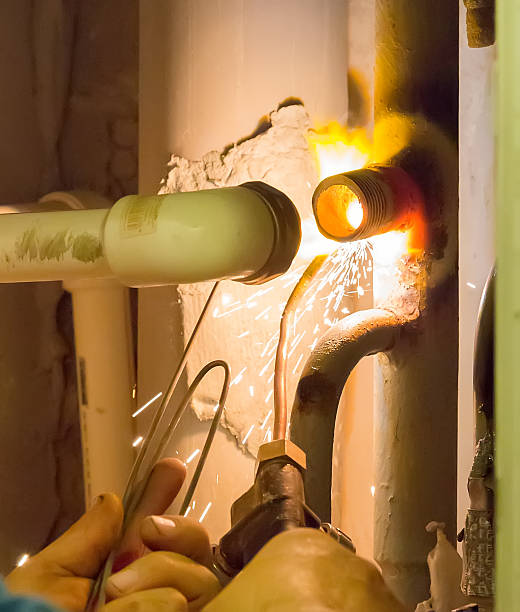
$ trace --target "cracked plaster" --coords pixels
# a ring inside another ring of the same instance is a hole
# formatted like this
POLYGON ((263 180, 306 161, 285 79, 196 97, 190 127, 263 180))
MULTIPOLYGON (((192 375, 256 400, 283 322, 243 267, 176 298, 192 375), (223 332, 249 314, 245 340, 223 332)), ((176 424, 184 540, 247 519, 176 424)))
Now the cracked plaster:
MULTIPOLYGON (((202 328, 188 366, 188 376, 190 381, 201 366, 212 359, 223 358, 229 361, 235 383, 231 388, 222 424, 255 456, 272 421, 272 414, 268 417, 273 404, 270 378, 274 370, 274 351, 277 340, 272 338, 279 328, 281 311, 296 279, 291 282, 284 276, 261 286, 251 286, 229 281, 223 282, 211 318, 202 328), (237 308, 237 301, 252 307, 237 308), (227 317, 223 314, 238 308, 227 317), (259 291, 269 291, 257 297, 259 291), (267 422, 262 430, 262 425, 267 417, 267 422), (255 428, 247 435, 253 424, 255 428), (266 352, 265 347, 272 339, 266 352)), ((163 182, 160 193, 168 193, 234 186, 251 180, 261 180, 281 190, 293 200, 301 215, 305 232, 314 225, 310 203, 318 179, 316 166, 307 138, 311 125, 307 112, 301 104, 281 108, 270 114, 270 127, 264 132, 233 146, 226 152, 211 151, 198 160, 193 161, 173 155, 170 161, 168 176, 163 182)), ((182 307, 183 330, 193 329, 209 287, 200 284, 179 286, 179 291, 182 307)), ((211 419, 218 394, 218 387, 204 383, 192 405, 199 419, 211 419)), ((300 268, 310 260, 299 252, 291 269, 300 268)), ((297 378, 290 375, 288 398, 292 397, 297 378)), ((289 363, 289 373, 294 369, 297 353, 289 363)))

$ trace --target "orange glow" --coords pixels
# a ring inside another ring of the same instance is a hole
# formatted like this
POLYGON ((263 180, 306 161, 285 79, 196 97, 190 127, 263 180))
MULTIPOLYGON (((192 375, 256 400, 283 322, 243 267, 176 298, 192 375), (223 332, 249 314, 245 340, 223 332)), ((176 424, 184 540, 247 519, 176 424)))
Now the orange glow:
MULTIPOLYGON (((348 130, 337 122, 332 122, 309 135, 309 143, 316 159, 320 181, 330 176, 362 168, 372 161, 372 145, 364 130, 348 130)), ((396 231, 390 231, 380 237, 373 237, 369 240, 380 243, 380 255, 387 261, 397 261, 401 255, 416 255, 424 249, 427 239, 421 202, 415 202, 411 209, 395 223, 396 231)), ((362 204, 346 186, 333 186, 350 192, 350 196, 341 193, 341 211, 337 206, 326 214, 319 212, 320 224, 331 236, 346 236, 359 228, 363 220, 364 212, 362 204)), ((318 201, 318 207, 325 209, 326 202, 319 203, 332 187, 322 193, 318 201)), ((320 241, 321 247, 317 252, 330 252, 324 249, 322 236, 320 241)), ((396 183, 397 197, 402 186, 396 183)), ((330 201, 335 194, 330 193, 330 201)), ((325 238, 325 242, 332 242, 325 238)))
POLYGON ((316 205, 316 213, 321 227, 330 235, 341 239, 349 236, 362 224, 364 213, 363 207, 356 194, 347 185, 332 185, 323 191, 319 196, 316 205))
POLYGON ((424 213, 422 203, 415 211, 410 214, 409 225, 410 228, 408 232, 409 237, 408 242, 408 252, 411 254, 417 254, 424 251, 428 240, 424 213))
POLYGON ((343 127, 337 122, 333 122, 309 135, 309 142, 316 156, 320 180, 332 175, 341 173, 361 168, 367 164, 370 158, 371 145, 364 131, 359 129, 350 131, 343 127))

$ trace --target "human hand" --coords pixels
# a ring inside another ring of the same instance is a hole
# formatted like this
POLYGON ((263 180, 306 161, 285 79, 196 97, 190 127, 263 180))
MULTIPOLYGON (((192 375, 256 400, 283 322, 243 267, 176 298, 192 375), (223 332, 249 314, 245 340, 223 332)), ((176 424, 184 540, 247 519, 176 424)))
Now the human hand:
POLYGON ((123 515, 122 507, 119 499, 113 493, 98 497, 93 506, 66 532, 54 542, 39 553, 28 560, 25 565, 12 571, 5 579, 7 588, 14 593, 38 596, 59 607, 74 612, 78 612, 84 609, 92 583, 102 564, 117 541, 121 527, 123 515))
POLYGON ((375 566, 340 545, 325 534, 313 529, 297 529, 282 533, 269 541, 238 576, 212 601, 204 608, 204 612, 228 612, 235 609, 244 612, 261 612, 268 610, 272 612, 315 612, 336 610, 346 612, 357 612, 361 610, 383 612, 405 612, 403 608, 390 592, 375 566))
POLYGON ((107 597, 112 600, 104 607, 104 612, 123 612, 131 604, 139 610, 156 610, 161 603, 171 611, 198 611, 219 592, 220 586, 216 577, 205 565, 210 565, 211 557, 208 535, 195 520, 178 516, 150 516, 141 521, 140 532, 143 543, 151 552, 133 562, 109 578, 106 591, 107 597))
POLYGON ((184 464, 175 459, 165 459, 157 464, 149 479, 144 494, 119 546, 114 565, 115 572, 107 582, 106 595, 111 602, 106 606, 106 612, 120 612, 131 604, 139 609, 155 609, 162 603, 172 610, 199 610, 219 592, 220 586, 218 580, 206 566, 211 565, 211 549, 208 534, 197 521, 181 516, 162 516, 178 493, 186 475, 184 464))
MULTIPOLYGON (((195 562, 210 564, 210 548, 207 533, 199 524, 184 517, 146 516, 164 512, 176 496, 185 478, 185 465, 174 459, 163 459, 155 466, 137 510, 120 544, 116 559, 117 569, 126 568, 112 576, 107 586, 107 596, 112 600, 105 606, 106 612, 117 612, 128 609, 136 611, 166 608, 172 612, 199 609, 219 591, 218 581, 209 570, 195 562)), ((39 554, 31 558, 23 567, 15 569, 6 579, 7 587, 14 592, 40 596, 60 607, 75 612, 84 609, 92 583, 107 555, 117 543, 122 523, 122 507, 116 496, 109 494, 104 496, 74 525, 62 536, 39 554)))

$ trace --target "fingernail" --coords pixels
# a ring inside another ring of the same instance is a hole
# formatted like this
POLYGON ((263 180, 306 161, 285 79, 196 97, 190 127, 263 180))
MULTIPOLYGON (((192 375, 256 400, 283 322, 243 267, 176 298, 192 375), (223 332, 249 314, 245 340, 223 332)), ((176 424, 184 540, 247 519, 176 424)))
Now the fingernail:
POLYGON ((99 495, 92 499, 90 506, 90 508, 91 508, 100 503, 103 501, 104 495, 99 495))
POLYGON ((108 580, 110 587, 114 589, 119 593, 123 593, 131 589, 136 583, 138 579, 138 572, 134 570, 130 569, 128 570, 124 570, 118 573, 111 576, 108 580))
POLYGON ((160 516, 151 516, 150 518, 155 527, 159 534, 165 536, 169 536, 173 533, 176 528, 176 524, 172 519, 160 516))

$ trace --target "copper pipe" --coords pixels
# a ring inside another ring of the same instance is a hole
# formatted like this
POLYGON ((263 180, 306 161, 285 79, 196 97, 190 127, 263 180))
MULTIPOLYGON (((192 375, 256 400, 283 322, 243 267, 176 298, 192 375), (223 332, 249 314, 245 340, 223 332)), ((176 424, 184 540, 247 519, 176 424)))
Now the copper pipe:
POLYGON ((329 522, 331 512, 332 459, 335 421, 340 397, 351 371, 363 357, 388 350, 392 347, 405 321, 390 311, 381 309, 370 309, 354 313, 344 318, 323 335, 307 361, 298 385, 291 416, 290 439, 307 454, 307 471, 305 480, 306 500, 312 510, 318 514, 322 521, 329 522))
POLYGON ((326 260, 327 255, 319 255, 313 259, 304 272, 291 293, 288 299, 281 318, 279 339, 277 349, 275 363, 274 392, 274 427, 273 440, 282 439, 286 438, 287 422, 286 374, 287 360, 287 353, 288 331, 294 316, 295 310, 300 300, 305 294, 310 284, 326 260))

